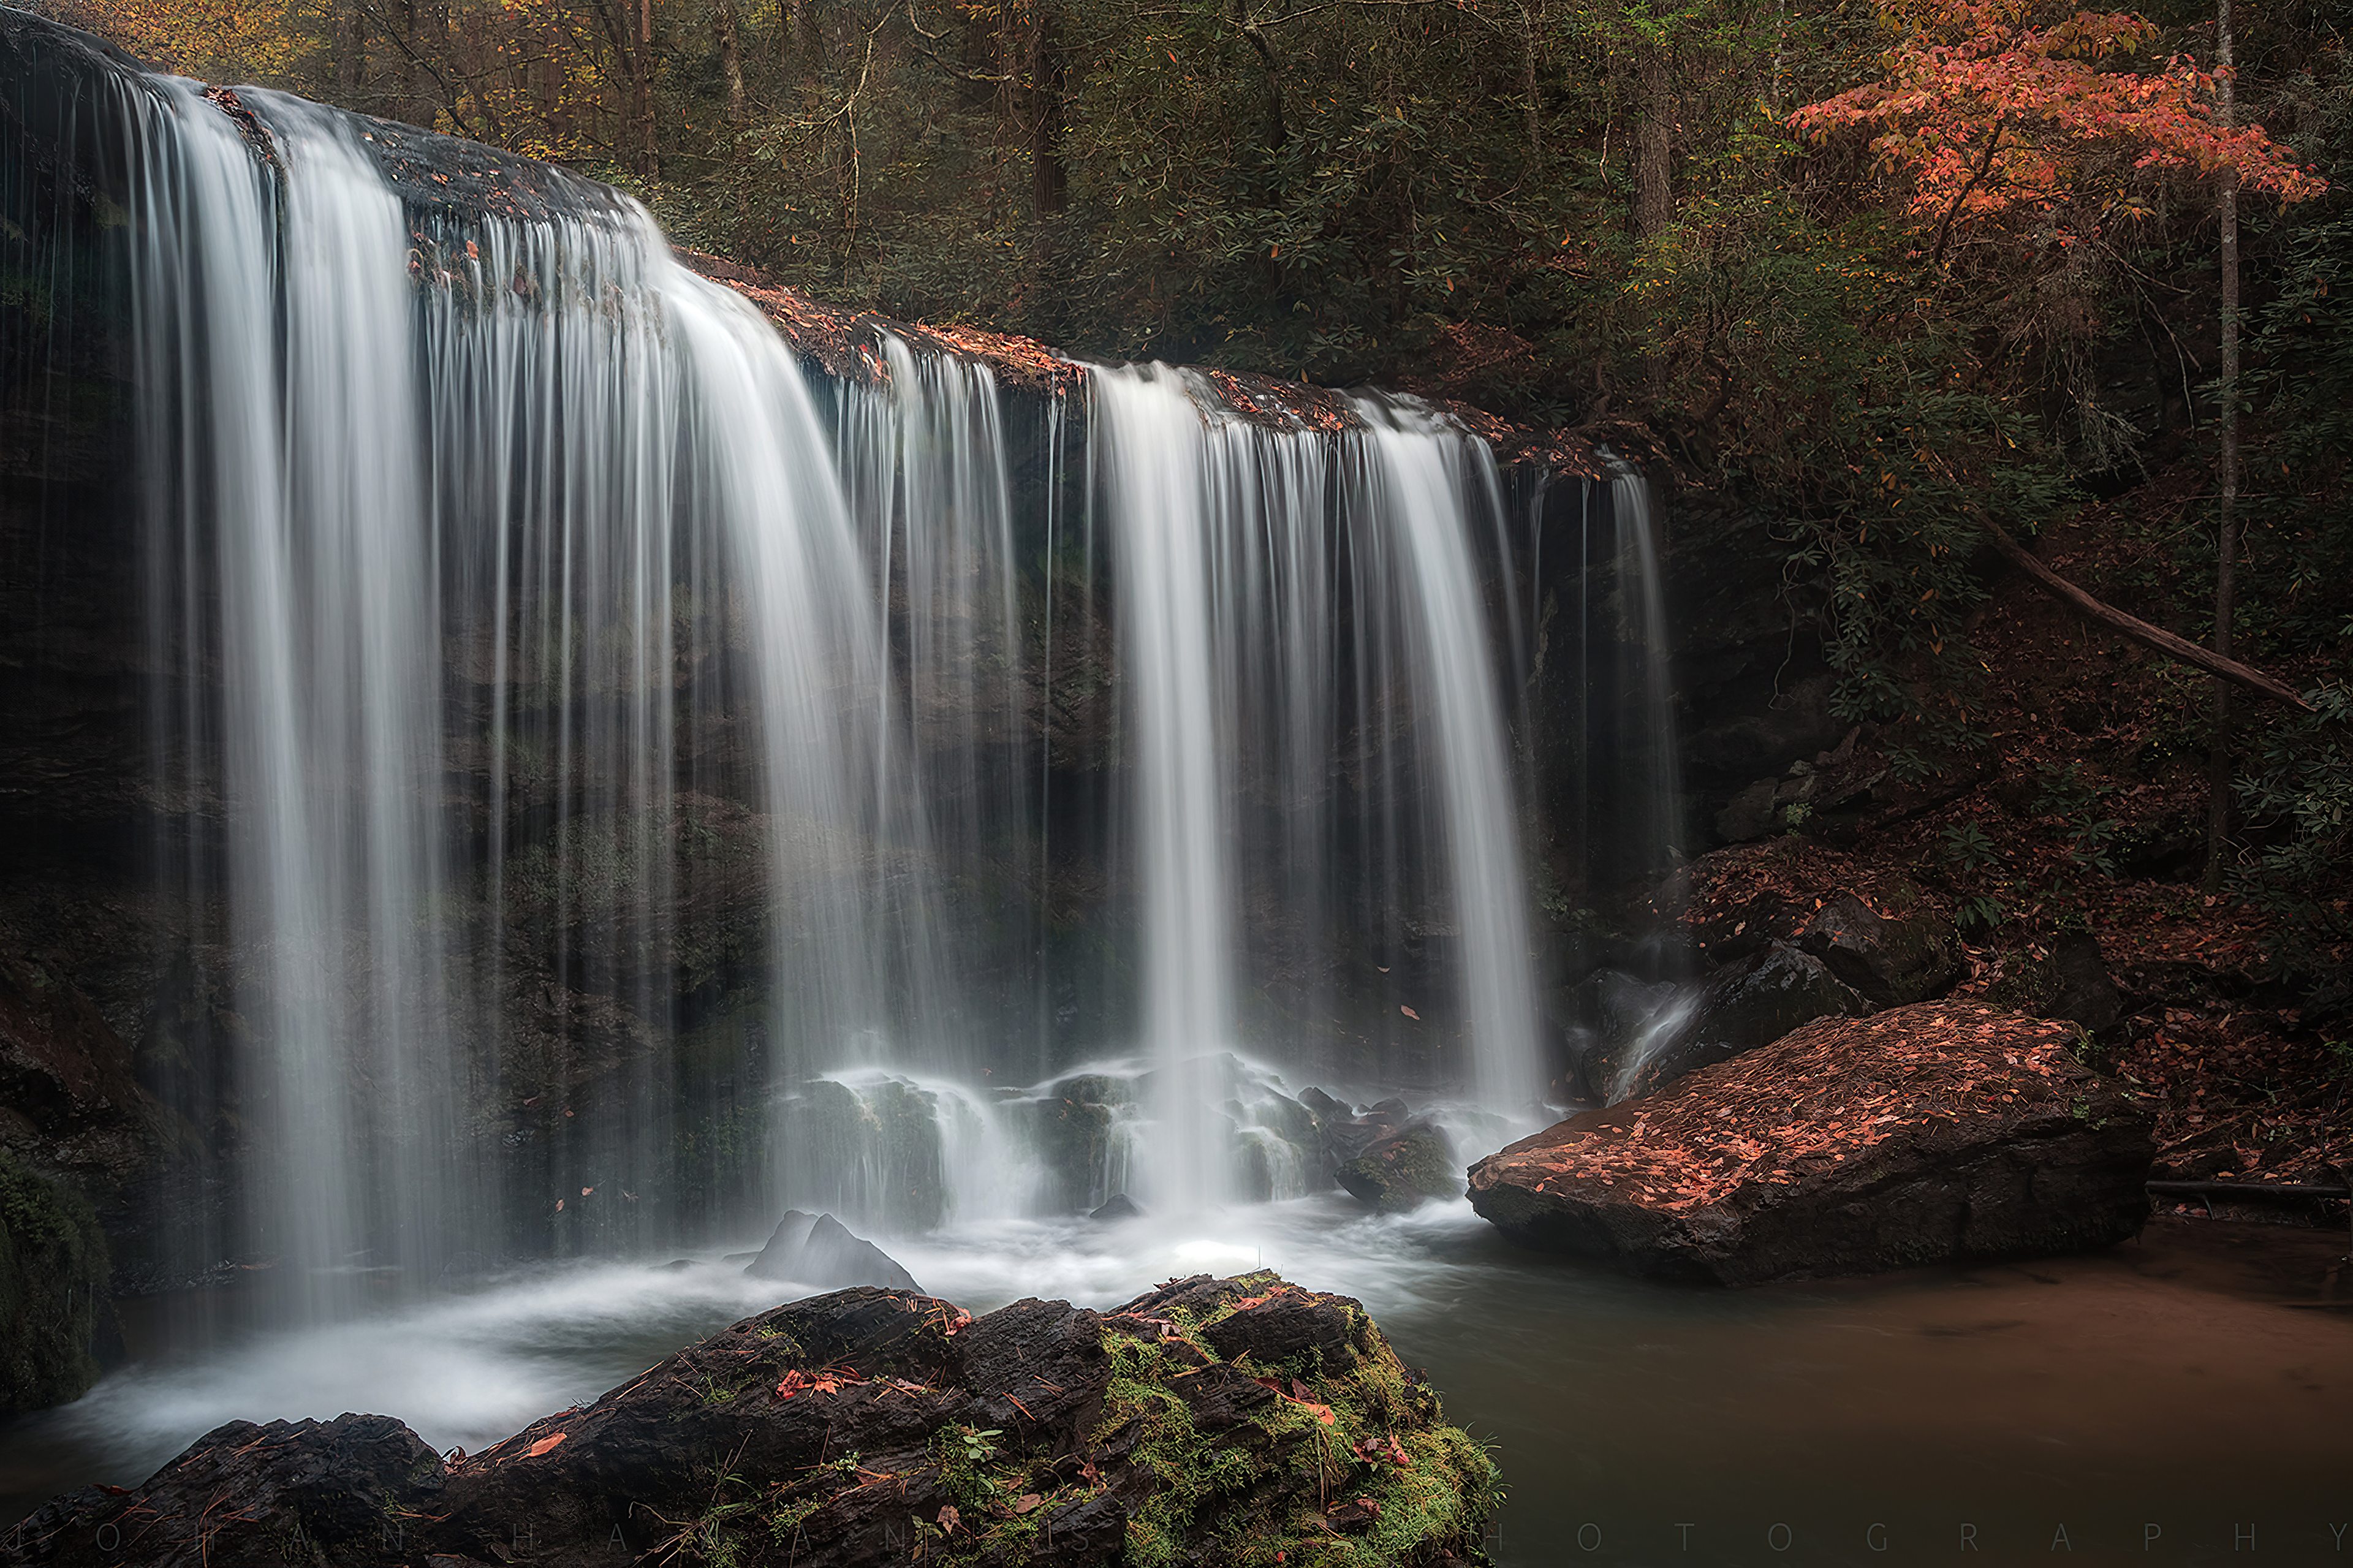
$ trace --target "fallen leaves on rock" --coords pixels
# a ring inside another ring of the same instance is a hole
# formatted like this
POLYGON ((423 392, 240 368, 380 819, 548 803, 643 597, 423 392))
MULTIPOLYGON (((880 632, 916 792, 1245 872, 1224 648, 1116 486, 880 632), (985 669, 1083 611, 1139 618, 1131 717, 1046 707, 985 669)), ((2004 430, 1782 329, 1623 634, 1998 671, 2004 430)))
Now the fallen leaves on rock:
POLYGON ((1923 1003, 1859 1019, 1818 1019, 1767 1046, 1693 1073, 1650 1098, 1580 1117, 1550 1134, 1533 1156, 1559 1167, 1535 1183, 1540 1191, 1594 1183, 1629 1200, 1680 1214, 1724 1200, 1746 1183, 1792 1183, 1794 1163, 1850 1160, 1906 1128, 1967 1117, 2003 1114, 2073 1093, 2084 1075, 2071 1053, 2079 1037, 2072 1025, 2006 1015, 1978 1003, 1923 1003))

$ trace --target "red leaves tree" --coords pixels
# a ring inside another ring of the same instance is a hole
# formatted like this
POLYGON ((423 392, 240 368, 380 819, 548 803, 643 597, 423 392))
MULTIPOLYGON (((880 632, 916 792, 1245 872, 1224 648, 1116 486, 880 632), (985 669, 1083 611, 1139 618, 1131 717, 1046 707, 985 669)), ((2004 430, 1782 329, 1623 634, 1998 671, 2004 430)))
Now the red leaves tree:
POLYGON ((1790 126, 1818 139, 1849 127, 1874 132, 1871 145, 1883 172, 1910 182, 1909 215, 1931 235, 1930 259, 1939 262, 1957 228, 2032 221, 2063 247, 2097 234, 2102 224, 2140 213, 2139 188, 2168 174, 2235 172, 2240 184, 2295 201, 2318 195, 2327 187, 2255 125, 2234 127, 2214 113, 2217 77, 2177 55, 2151 71, 2119 68, 2119 61, 2155 41, 2157 26, 2137 15, 2084 11, 2038 26, 2050 8, 2035 0, 1901 0, 1885 16, 1903 35, 1881 58, 1882 78, 1792 112, 1790 126))

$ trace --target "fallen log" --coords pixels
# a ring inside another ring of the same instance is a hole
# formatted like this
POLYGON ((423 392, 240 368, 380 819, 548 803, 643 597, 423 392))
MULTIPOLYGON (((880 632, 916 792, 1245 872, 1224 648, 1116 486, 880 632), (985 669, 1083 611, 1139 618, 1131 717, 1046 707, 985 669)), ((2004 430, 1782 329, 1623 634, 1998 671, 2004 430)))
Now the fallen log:
POLYGON ((2293 1199, 2330 1199, 2341 1202, 2353 1197, 2353 1188, 2310 1184, 2242 1182, 2206 1180, 2151 1180, 2145 1184, 2147 1191, 2158 1194, 2293 1199))
POLYGON ((2154 626, 2106 604, 2061 576, 2007 533, 1997 522, 1980 513, 1978 519, 1997 550, 2040 588, 2087 617, 2106 626, 2137 643, 2243 688, 2307 713, 2315 710, 2292 689, 2253 668, 2154 626))

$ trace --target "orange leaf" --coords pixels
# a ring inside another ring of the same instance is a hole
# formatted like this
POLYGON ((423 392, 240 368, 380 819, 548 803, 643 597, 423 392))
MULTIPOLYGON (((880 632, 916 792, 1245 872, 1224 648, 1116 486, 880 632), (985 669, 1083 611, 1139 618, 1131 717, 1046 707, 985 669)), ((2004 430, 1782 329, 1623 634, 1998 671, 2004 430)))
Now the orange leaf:
POLYGON ((533 1444, 526 1451, 526 1457, 536 1458, 548 1452, 565 1441, 566 1433, 558 1431, 533 1444))

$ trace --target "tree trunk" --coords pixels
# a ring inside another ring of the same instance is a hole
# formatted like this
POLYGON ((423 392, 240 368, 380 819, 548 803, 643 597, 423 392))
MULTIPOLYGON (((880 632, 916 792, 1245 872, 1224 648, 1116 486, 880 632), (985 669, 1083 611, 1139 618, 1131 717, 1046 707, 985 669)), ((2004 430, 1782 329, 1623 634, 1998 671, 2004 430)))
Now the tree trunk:
POLYGON ((1645 43, 1639 51, 1638 68, 1641 96, 1641 115, 1636 134, 1635 179, 1636 184, 1635 226, 1638 238, 1649 239, 1663 232, 1672 221, 1671 174, 1672 132, 1674 119, 1674 96, 1671 63, 1664 47, 1645 43))
POLYGON ((642 179, 655 179, 659 174, 653 92, 654 58, 651 0, 637 0, 637 30, 631 56, 632 169, 642 179))
POLYGON ((1977 518, 1999 552, 2027 574, 2042 589, 2092 620, 2107 626, 2145 647, 2308 714, 2314 710, 2292 688, 2233 659, 2217 654, 2109 605, 2056 574, 1981 512, 1977 518))
POLYGON ((347 108, 359 108, 358 96, 364 71, 367 36, 363 13, 355 0, 347 0, 339 13, 335 44, 336 87, 341 103, 347 108))
POLYGON ((726 119, 730 124, 742 124, 747 117, 746 93, 744 75, 739 21, 734 0, 717 0, 715 20, 720 47, 722 74, 726 98, 726 119))
POLYGON ((1058 24, 1049 0, 1029 0, 1025 69, 1029 137, 1032 175, 1033 216, 1041 219, 1060 214, 1067 206, 1068 173, 1063 153, 1065 74, 1058 24))
MULTIPOLYGON (((2219 177, 2217 210, 2220 233, 2221 405, 2219 423, 2218 561, 2215 597, 2214 652, 2227 660, 2232 655, 2235 595, 2236 512, 2240 479, 2238 410, 2240 278, 2236 173, 2226 167, 2219 177)), ((2209 894, 2219 892, 2223 883, 2231 815, 2232 773, 2231 739, 2232 702, 2229 686, 2218 681, 2214 692, 2214 726, 2210 749, 2208 855, 2202 884, 2209 894)), ((2218 0, 2216 116, 2224 128, 2234 124, 2233 47, 2231 0, 2218 0)))
POLYGON ((1532 165, 1542 157, 1542 132, 1538 94, 1538 77, 1541 5, 1524 3, 1521 7, 1524 30, 1522 76, 1525 132, 1529 158, 1532 165))

